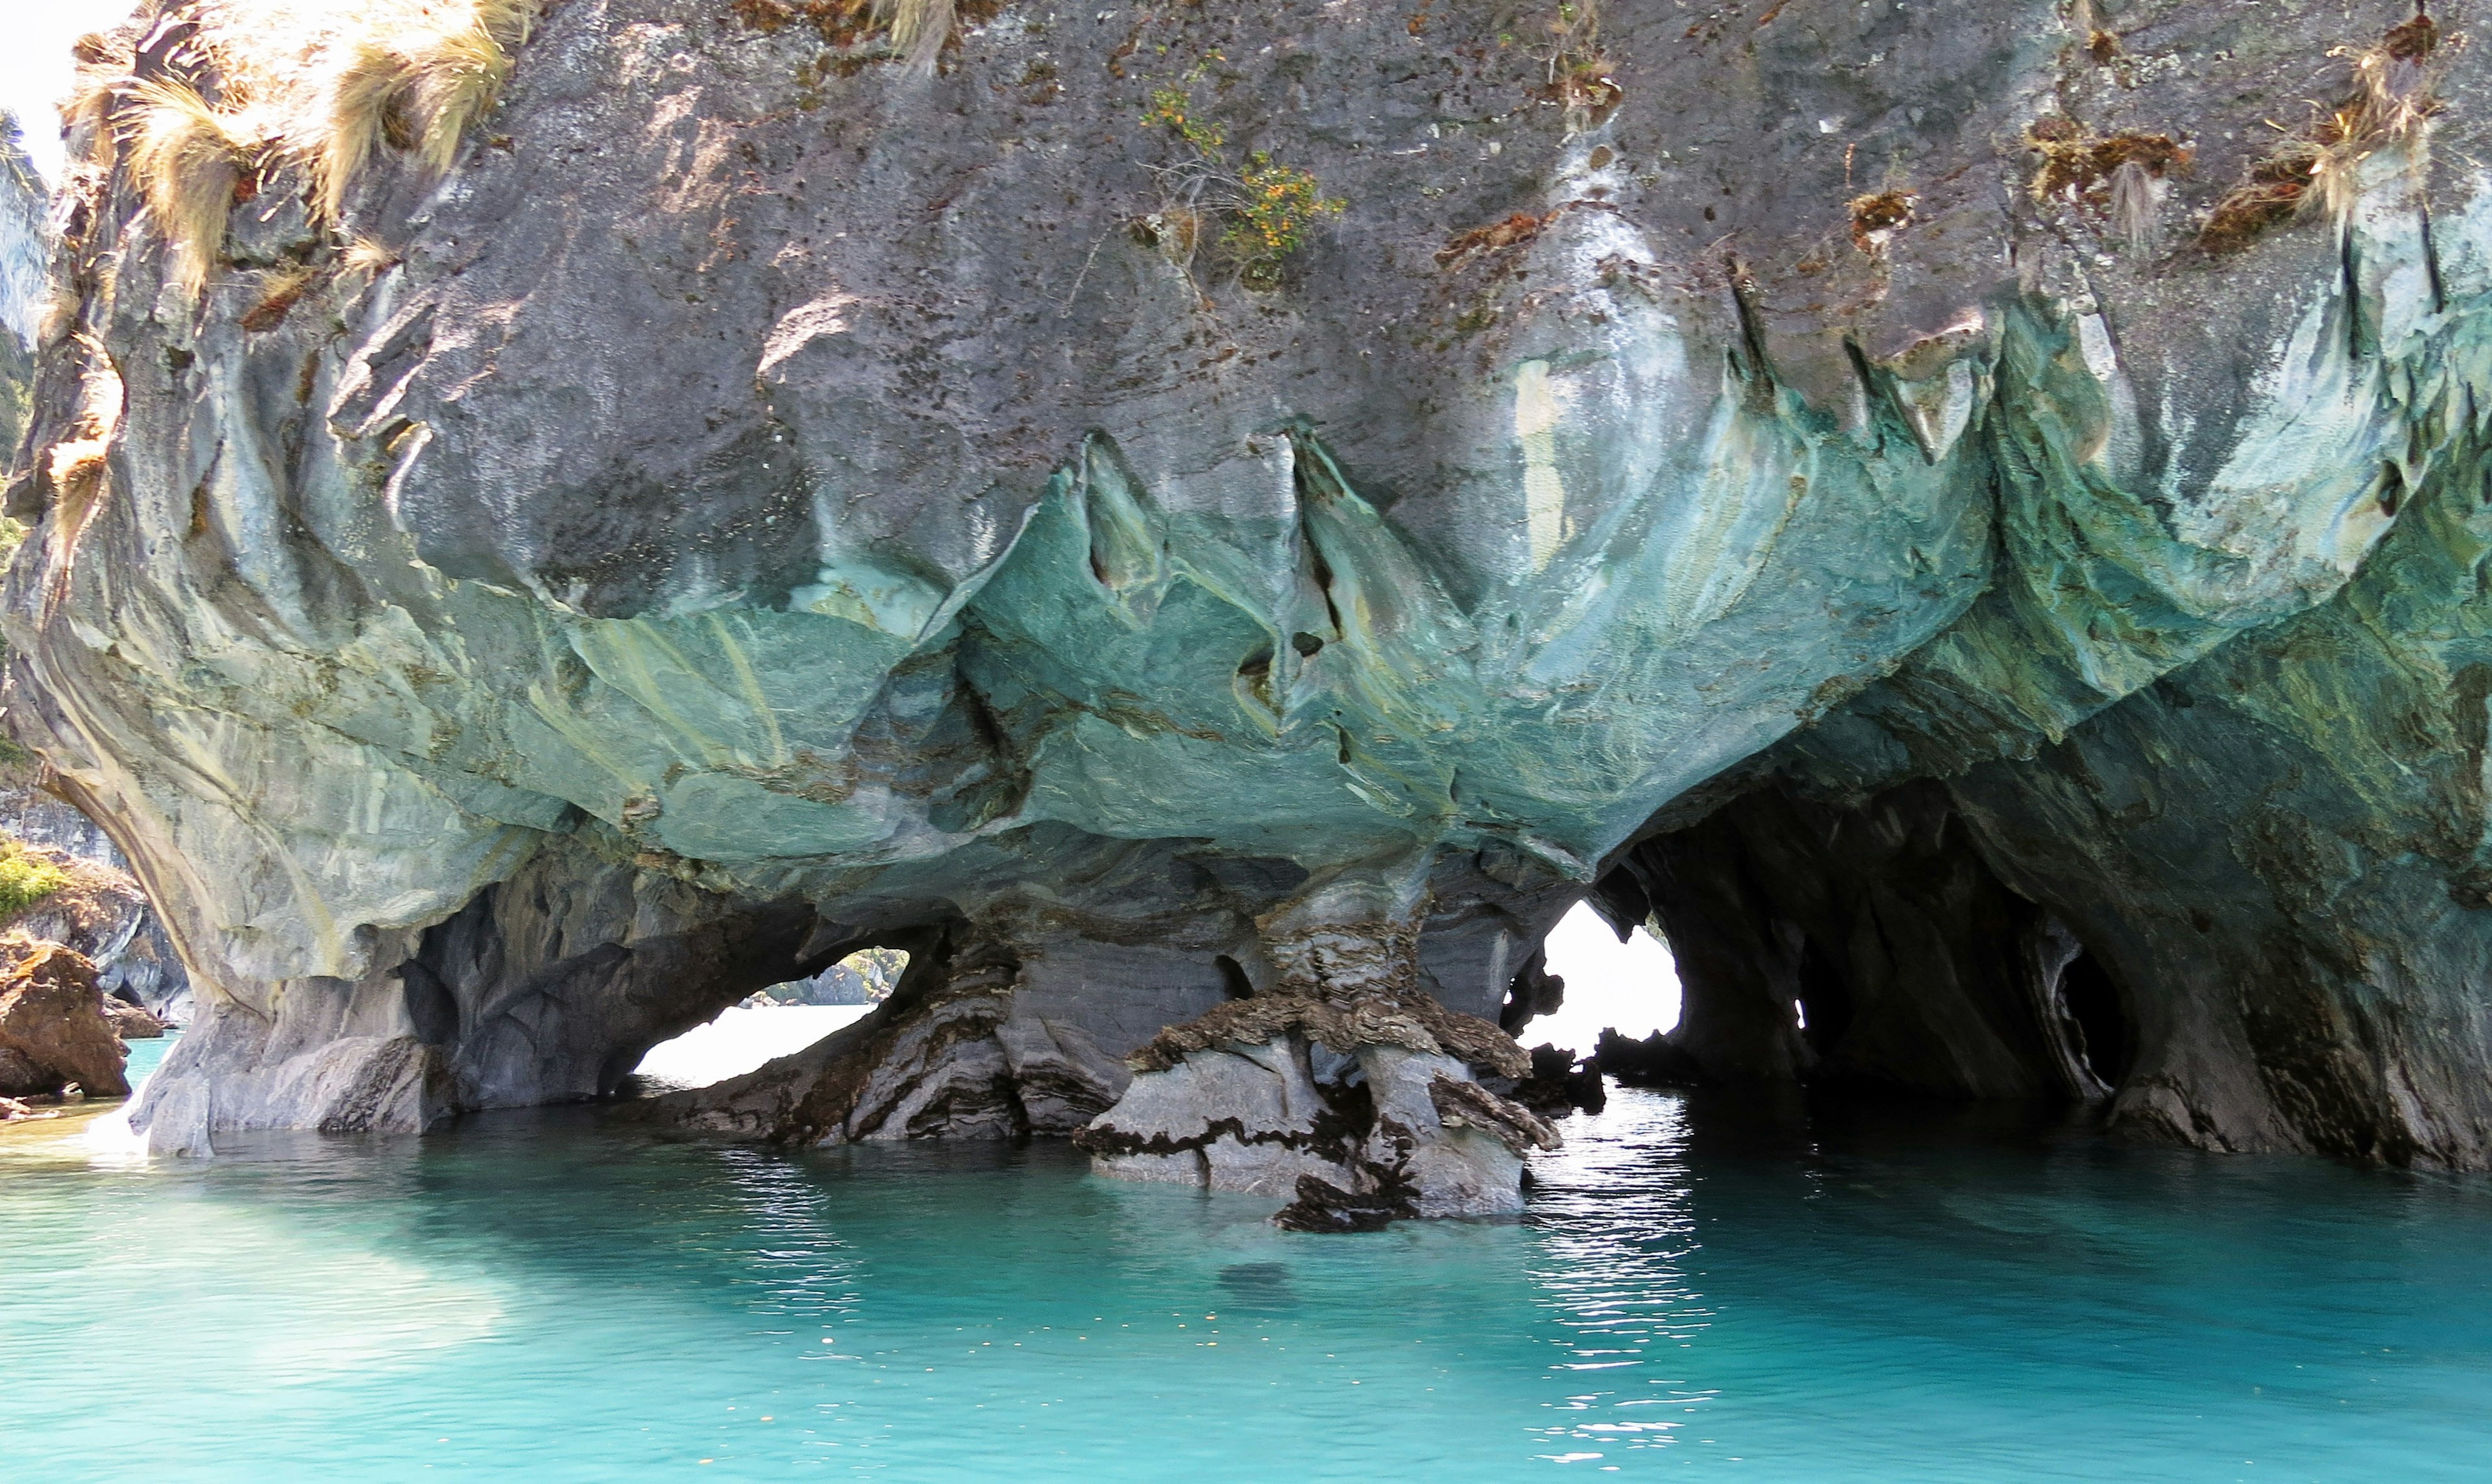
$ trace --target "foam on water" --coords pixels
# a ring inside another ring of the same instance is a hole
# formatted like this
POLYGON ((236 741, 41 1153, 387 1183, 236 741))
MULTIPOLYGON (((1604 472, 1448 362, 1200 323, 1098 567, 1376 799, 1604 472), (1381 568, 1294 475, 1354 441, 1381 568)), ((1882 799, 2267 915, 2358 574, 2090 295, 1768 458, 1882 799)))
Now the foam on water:
POLYGON ((1626 1092, 1536 1166, 1531 1213, 1520 1223, 1410 1225, 1356 1237, 1288 1235, 1266 1226, 1267 1202, 1095 1179, 1063 1145, 784 1152, 653 1140, 584 1112, 486 1118, 429 1141, 257 1137, 220 1158, 112 1169, 0 1140, 0 1345, 15 1360, 0 1401, 0 1478, 406 1479, 446 1473, 552 1481, 666 1478, 1135 1481, 1490 1480, 1578 1472, 1780 1480, 2477 1479, 2492 1452, 2492 1188, 2485 1183, 2108 1146, 2076 1135, 1855 1124, 1759 1129, 1756 1111, 1626 1092))

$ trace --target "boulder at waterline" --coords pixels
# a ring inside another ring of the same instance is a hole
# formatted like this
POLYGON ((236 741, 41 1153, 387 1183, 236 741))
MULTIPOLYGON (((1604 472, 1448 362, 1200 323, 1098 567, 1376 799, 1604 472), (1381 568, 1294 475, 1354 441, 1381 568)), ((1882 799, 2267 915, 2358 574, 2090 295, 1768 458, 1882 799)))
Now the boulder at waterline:
POLYGON ((19 1098, 59 1094, 73 1084, 92 1096, 120 1097, 130 1091, 122 1067, 129 1052, 104 1016, 92 964, 77 953, 60 945, 13 934, 0 939, 0 1095, 19 1098))

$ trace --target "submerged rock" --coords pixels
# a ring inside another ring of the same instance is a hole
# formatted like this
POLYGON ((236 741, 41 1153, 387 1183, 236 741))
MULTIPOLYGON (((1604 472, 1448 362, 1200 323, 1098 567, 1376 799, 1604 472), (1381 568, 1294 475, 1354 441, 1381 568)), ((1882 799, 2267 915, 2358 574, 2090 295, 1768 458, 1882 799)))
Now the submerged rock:
POLYGON ((129 1052, 105 1018, 92 965, 80 955, 58 944, 13 935, 0 938, 0 1097, 59 1096, 74 1087, 94 1096, 120 1097, 130 1091, 122 1067, 129 1052))

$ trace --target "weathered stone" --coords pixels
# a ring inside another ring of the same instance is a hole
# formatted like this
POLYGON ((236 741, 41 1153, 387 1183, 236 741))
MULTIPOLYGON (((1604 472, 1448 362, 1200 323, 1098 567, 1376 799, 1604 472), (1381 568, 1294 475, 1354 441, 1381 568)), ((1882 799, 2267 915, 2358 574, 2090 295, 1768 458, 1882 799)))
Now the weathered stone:
POLYGON ((1545 1117, 1563 1116, 1577 1110, 1597 1113, 1606 1107, 1607 1096, 1598 1056, 1577 1057, 1574 1052, 1545 1042, 1529 1051, 1529 1073, 1525 1079, 1502 1090, 1516 1102, 1545 1117))
POLYGON ((15 1097, 59 1093, 72 1084, 94 1096, 120 1097, 130 1090, 121 1067, 128 1051, 105 1021, 92 965, 77 953, 54 943, 13 935, 0 938, 0 1094, 15 1097))
POLYGON ((1668 1033, 1656 1030, 1641 1041, 1622 1036, 1613 1028, 1605 1028, 1598 1039, 1593 1061, 1601 1074, 1629 1086, 1693 1087, 1706 1085, 1710 1081, 1696 1058, 1676 1045, 1668 1033))
POLYGON ((1102 1174, 1292 1200, 1275 1220, 1299 1230, 1369 1230, 1395 1218, 1498 1214, 1520 1209, 1522 1156, 1529 1147, 1556 1147, 1558 1137, 1545 1119, 1478 1084, 1472 1065, 1442 1048, 1467 1046, 1492 1075, 1528 1069, 1528 1058, 1491 1024, 1433 1005, 1419 1014, 1381 994, 1334 1002, 1294 995, 1234 1001, 1162 1034, 1130 1060, 1138 1073, 1123 1097, 1076 1137, 1102 1174))
POLYGON ((1001 944, 957 930, 918 941, 898 988, 874 1013, 804 1051, 715 1086, 667 1096, 652 1110, 656 1115, 710 1131, 800 1143, 837 1143, 927 1138, 988 1139, 1072 1133, 1115 1100, 1131 1077, 1081 1025, 1028 1015, 1018 1005, 1021 965, 1001 944))
POLYGON ((162 1039, 169 1028, 166 1023, 159 1019, 140 1006, 118 998, 107 993, 101 997, 101 1008, 114 1034, 124 1042, 138 1039, 162 1039))
MULTIPOLYGON (((8 579, 9 726, 124 846, 195 976, 200 1013, 137 1118, 166 1147, 258 1124, 418 1128, 457 1111, 608 1094, 648 1044, 855 946, 963 935, 1017 965, 1008 980, 940 979, 702 1116, 780 1138, 1007 1132, 1066 1122, 1103 1087, 1075 1031, 1113 1058, 1221 1003, 1393 1001, 1390 1027, 1277 1021, 1253 1042, 1441 1056, 1421 1002, 1523 1027, 1548 996, 1531 960, 1550 924, 1606 870, 1671 865, 1639 899, 1688 935, 1692 1058, 1725 1077, 1865 1081, 1967 1096, 2113 1096, 2118 1121, 2225 1147, 2312 1147, 2466 1167, 2492 1163, 2481 917, 2479 493, 2492 363, 2491 51, 2442 46, 2399 74, 2446 104, 2342 145, 2343 211, 2243 222, 2225 199, 2308 99, 2350 96, 2354 47, 2411 18, 2403 0, 2261 12, 2142 0, 2121 17, 2136 65, 2098 66, 2055 0, 1901 9, 1793 0, 1751 21, 1612 7, 1592 96, 1492 11, 1352 5, 990 15, 931 74, 746 24, 709 0, 577 0, 547 11, 493 115, 440 178, 386 148, 327 223, 283 167, 216 244, 195 304, 115 150, 129 98, 82 115, 14 510, 36 524, 8 579), (1143 108, 1216 52, 1204 114, 1347 203, 1288 260, 1233 272, 1175 250, 1143 108), (2053 1004, 2082 962, 2115 987, 2138 1044, 2119 1078, 2053 1004), (2195 148, 2115 214, 2091 144, 2152 135, 2195 148), (1854 1014, 1802 1031, 1788 1006, 1840 980, 1854 1014), (1734 880, 1703 840, 1765 873, 1734 880)), ((1487 1202, 1512 1150, 1411 1093, 1443 1189, 1487 1202)), ((181 3, 155 0, 104 53, 208 87, 265 52, 255 36, 140 59, 134 39, 181 3)))

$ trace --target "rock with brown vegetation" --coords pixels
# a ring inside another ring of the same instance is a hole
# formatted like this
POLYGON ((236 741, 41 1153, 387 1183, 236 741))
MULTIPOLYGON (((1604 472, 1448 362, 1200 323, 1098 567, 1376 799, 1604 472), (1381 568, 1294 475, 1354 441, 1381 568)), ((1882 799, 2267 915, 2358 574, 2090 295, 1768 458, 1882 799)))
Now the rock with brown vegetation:
POLYGON ((128 1052, 104 1016, 92 964, 69 948, 13 934, 0 938, 0 1096, 60 1095, 73 1086, 94 1096, 120 1097, 130 1091, 121 1067, 128 1052))
MULTIPOLYGON (((21 898, 31 884, 41 893, 0 919, 0 932, 14 931, 73 948, 95 965, 104 994, 128 998, 150 1019, 163 1023, 181 1018, 188 1005, 188 977, 157 915, 133 877, 118 867, 71 847, 18 843, 13 835, 0 835, 0 871, 21 898)), ((0 793, 0 824, 24 825, 29 808, 21 793, 15 801, 0 793)), ((74 846, 90 843, 74 830, 55 830, 74 846)), ((54 802, 47 809, 66 815, 74 813, 54 802)))
POLYGON ((63 945, 99 964, 116 959, 140 930, 148 910, 145 899, 129 874, 46 846, 19 846, 17 857, 47 872, 47 891, 0 921, 0 933, 15 932, 63 945))
MULTIPOLYGON (((2483 410, 2492 398, 2491 48, 2458 46, 2407 5, 2126 5, 1567 7, 1532 26, 1495 7, 1185 6, 1078 10, 827 0, 326 0, 271 8, 148 0, 131 24, 86 44, 24 444, 7 508, 34 525, 7 582, 8 726, 120 843, 199 977, 196 1024, 135 1116, 161 1145, 203 1148, 219 1127, 420 1127, 455 1112, 610 1094, 651 1043, 864 946, 950 937, 1012 965, 1008 987, 967 954, 818 1054, 713 1102, 735 1127, 805 1138, 1056 1128, 1114 1090, 1096 1069, 1231 1001, 1226 1038, 1164 1048, 1169 1066, 1302 1134, 1295 1076, 1232 1051, 1356 1040, 1360 1062, 1450 1054, 1417 1000, 1529 1032, 1543 935, 1587 889, 1687 937, 1688 1054, 1708 1076, 2109 1102, 2121 1127, 2215 1147, 2322 1148, 2426 1164, 2492 1165, 2486 837, 2483 410), (1292 252, 1223 260, 1251 169, 1281 194, 1292 252), (1374 1039, 1340 1018, 1372 994, 1394 1006, 1374 1039)), ((1415 1072, 1396 1107, 1503 1160, 1517 1125, 1449 1124, 1415 1072)), ((1341 1221, 1404 1197, 1336 1162, 1341 1221)))

